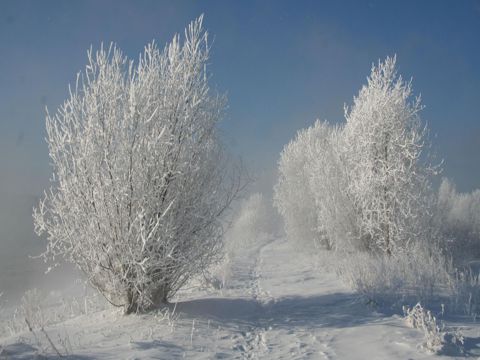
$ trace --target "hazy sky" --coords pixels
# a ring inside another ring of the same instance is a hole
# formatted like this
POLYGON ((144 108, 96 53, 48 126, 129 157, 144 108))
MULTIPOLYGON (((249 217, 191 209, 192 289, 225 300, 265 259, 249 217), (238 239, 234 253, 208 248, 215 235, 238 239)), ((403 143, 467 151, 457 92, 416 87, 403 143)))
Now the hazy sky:
MULTIPOLYGON (((349 103, 366 79, 372 63, 397 53, 400 72, 407 78, 414 77, 414 91, 421 94, 426 107, 422 117, 428 122, 439 157, 445 159, 445 175, 453 179, 460 190, 467 191, 480 186, 480 120, 478 108, 480 100, 480 1, 318 1, 205 1, 100 1, 1 1, 0 5, 0 276, 0 289, 10 287, 4 274, 15 272, 26 263, 31 271, 36 267, 25 256, 41 249, 41 243, 33 234, 31 209, 48 183, 50 172, 44 127, 45 105, 53 113, 66 97, 68 86, 86 63, 86 50, 92 45, 95 49, 102 42, 116 42, 128 56, 136 59, 145 44, 153 39, 163 45, 177 32, 182 32, 186 24, 201 13, 205 13, 205 25, 214 39, 210 70, 213 74, 212 83, 220 92, 227 92, 229 100, 228 113, 222 127, 233 152, 240 153, 253 170, 271 174, 283 145, 291 139, 297 130, 311 124, 317 117, 334 122, 343 120, 343 103, 349 103)), ((264 187, 272 177, 260 174, 264 187)))

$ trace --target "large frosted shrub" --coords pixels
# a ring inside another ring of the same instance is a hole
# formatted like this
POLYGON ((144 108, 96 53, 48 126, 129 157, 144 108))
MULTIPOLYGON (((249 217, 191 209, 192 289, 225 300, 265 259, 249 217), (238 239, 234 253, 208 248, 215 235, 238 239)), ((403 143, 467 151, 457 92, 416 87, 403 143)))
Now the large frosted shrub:
POLYGON ((114 305, 124 307, 126 312, 148 309, 157 303, 166 301, 193 275, 198 273, 217 258, 221 246, 222 226, 221 217, 238 191, 238 178, 229 168, 217 132, 217 125, 223 114, 225 99, 213 94, 209 88, 206 67, 209 56, 208 34, 203 31, 202 16, 187 27, 183 41, 177 34, 162 52, 153 42, 146 47, 137 64, 129 60, 114 46, 88 54, 88 64, 84 73, 79 75, 77 84, 55 116, 47 115, 47 140, 53 167, 53 186, 33 214, 37 234, 45 234, 48 240, 46 258, 64 257, 83 271, 90 283, 114 305))

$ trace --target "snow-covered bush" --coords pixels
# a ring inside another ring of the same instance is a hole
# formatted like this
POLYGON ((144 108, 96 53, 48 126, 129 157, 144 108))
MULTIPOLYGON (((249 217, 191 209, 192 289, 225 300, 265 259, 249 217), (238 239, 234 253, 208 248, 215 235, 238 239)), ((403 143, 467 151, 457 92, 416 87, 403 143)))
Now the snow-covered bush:
POLYGON ((480 283, 479 279, 480 235, 480 190, 476 190, 469 193, 459 193, 453 183, 447 179, 443 179, 438 191, 437 214, 437 222, 443 236, 446 240, 444 252, 453 259, 456 269, 452 274, 455 291, 455 309, 476 318, 480 312, 480 283))
POLYGON ((10 317, 4 320, 3 327, 0 327, 0 334, 6 335, 8 330, 10 336, 11 335, 18 333, 27 329, 27 321, 33 329, 39 329, 47 324, 47 318, 44 309, 44 298, 38 289, 34 288, 25 292, 20 301, 20 303, 14 310, 10 317))
POLYGON ((403 310, 406 324, 412 328, 419 329, 424 332, 425 340, 424 346, 429 350, 435 353, 442 349, 442 342, 445 331, 443 326, 439 326, 435 317, 430 313, 432 312, 423 308, 419 302, 414 307, 410 308, 408 306, 404 306, 403 310))
POLYGON ((43 327, 45 323, 45 315, 43 309, 43 297, 38 289, 34 288, 25 292, 20 302, 20 306, 17 308, 17 312, 16 316, 20 318, 20 321, 26 322, 25 321, 26 318, 28 320, 32 327, 37 328, 43 327))
POLYGON ((438 197, 439 223, 446 238, 448 239, 447 246, 448 251, 456 258, 463 261, 468 260, 480 258, 480 190, 476 190, 470 193, 461 193, 457 192, 455 185, 447 179, 443 179, 438 192, 438 197))
POLYGON ((26 291, 22 297, 18 306, 14 309, 0 315, 0 336, 14 335, 19 333, 28 329, 26 319, 33 329, 38 329, 62 322, 75 317, 106 309, 108 304, 103 297, 96 292, 92 291, 85 291, 84 295, 62 295, 57 292, 53 292, 46 294, 37 289, 32 289, 26 291))
POLYGON ((444 353, 449 354, 456 353, 458 354, 463 352, 464 339, 462 334, 458 331, 448 331, 443 324, 439 324, 435 316, 432 315, 431 311, 427 310, 418 302, 414 307, 410 308, 404 305, 403 309, 405 320, 408 326, 421 330, 424 334, 424 340, 423 347, 428 351, 434 353, 444 353))
POLYGON ((452 277, 452 266, 445 258, 439 249, 424 247, 422 243, 417 245, 397 256, 364 252, 342 254, 335 265, 338 275, 350 286, 364 296, 367 300, 380 306, 392 307, 398 309, 405 304, 413 304, 420 302, 427 304, 437 303, 441 298, 444 303, 448 299, 453 299, 456 292, 455 281, 452 277))
POLYGON ((47 140, 54 171, 53 186, 34 212, 35 230, 40 235, 45 234, 49 241, 44 257, 55 260, 61 256, 72 262, 86 274, 88 281, 115 306, 123 306, 127 312, 147 309, 158 303, 167 301, 191 276, 199 273, 217 258, 221 251, 222 216, 238 192, 240 179, 237 171, 230 166, 216 129, 224 110, 225 98, 213 94, 209 88, 206 67, 209 56, 208 34, 203 31, 201 17, 188 25, 183 42, 177 34, 162 52, 154 43, 148 45, 136 65, 130 61, 114 46, 87 54, 89 62, 83 75, 79 76, 75 87, 56 115, 47 115, 47 140))
POLYGON ((420 301, 437 311, 440 303, 448 305, 449 312, 471 316, 475 320, 480 313, 480 277, 477 270, 469 266, 457 268, 455 263, 445 255, 443 250, 435 246, 428 248, 423 244, 418 244, 411 249, 395 256, 365 252, 338 253, 330 263, 341 279, 365 298, 368 302, 384 308, 399 310, 400 306, 407 304, 412 305, 420 301))
POLYGON ((477 269, 475 270, 469 267, 466 267, 461 270, 456 269, 453 274, 454 297, 453 300, 454 309, 459 312, 471 316, 475 321, 480 313, 480 276, 477 269))

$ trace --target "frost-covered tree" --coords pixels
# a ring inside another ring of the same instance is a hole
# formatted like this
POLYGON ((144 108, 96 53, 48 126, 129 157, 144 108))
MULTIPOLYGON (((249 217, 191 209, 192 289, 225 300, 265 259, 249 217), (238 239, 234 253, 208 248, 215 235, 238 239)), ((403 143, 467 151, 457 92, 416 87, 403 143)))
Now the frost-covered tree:
MULTIPOLYGON (((312 155, 311 147, 313 147, 317 137, 322 135, 325 129, 321 126, 314 126, 299 131, 294 139, 288 144, 284 148, 280 155, 278 166, 279 178, 274 190, 274 204, 280 214, 284 220, 287 237, 293 241, 300 242, 304 245, 310 246, 324 242, 324 236, 323 231, 318 221, 318 213, 313 192, 308 179, 311 175, 312 155)), ((324 243, 327 247, 329 243, 324 243)))
POLYGON ((378 249, 390 255, 398 250, 407 248, 410 242, 425 238, 429 215, 429 177, 435 170, 428 162, 428 156, 424 153, 426 149, 426 127, 418 116, 422 107, 419 97, 413 98, 411 82, 405 82, 396 72, 396 57, 388 58, 384 61, 373 67, 367 83, 360 91, 351 108, 346 110, 345 115, 347 121, 344 130, 344 151, 349 180, 347 191, 351 194, 356 213, 359 218, 360 241, 373 250, 378 249))
POLYGON ((348 170, 345 163, 344 155, 341 150, 343 149, 343 126, 333 126, 325 122, 316 121, 314 125, 310 128, 313 136, 310 146, 305 150, 309 155, 309 162, 308 169, 309 173, 308 182, 315 201, 315 210, 317 217, 318 232, 322 235, 318 242, 328 249, 342 250, 349 249, 356 245, 357 230, 355 213, 348 189, 348 170))
POLYGON ((395 68, 396 58, 389 58, 373 67, 367 84, 354 99, 353 107, 345 110, 346 124, 332 128, 328 123, 316 122, 312 127, 298 132, 297 137, 284 148, 279 163, 279 180, 275 190, 276 205, 285 220, 287 233, 291 237, 303 241, 314 240, 328 248, 345 250, 351 248, 383 252, 389 255, 408 248, 411 241, 432 239, 434 233, 432 229, 433 205, 430 187, 430 178, 436 169, 430 165, 426 142, 427 131, 419 116, 421 107, 419 98, 412 98, 411 84, 398 76, 395 68))
POLYGON ((76 87, 70 90, 70 96, 54 116, 47 114, 47 140, 53 167, 53 186, 34 212, 35 229, 39 235, 45 234, 48 240, 46 259, 66 258, 85 273, 90 283, 114 305, 124 307, 126 313, 147 309, 170 298, 190 278, 216 259, 221 248, 222 216, 239 190, 238 172, 229 165, 216 128, 224 110, 225 99, 212 93, 209 88, 206 67, 209 56, 208 38, 200 17, 187 27, 183 41, 177 34, 162 52, 153 42, 146 47, 137 64, 127 59, 116 46, 88 53, 88 64, 84 73, 78 75, 76 87))
POLYGON ((343 126, 332 126, 327 122, 317 121, 311 127, 299 131, 295 139, 285 146, 280 158, 279 165, 280 178, 275 188, 275 203, 284 219, 288 236, 293 240, 309 245, 313 244, 327 249, 345 249, 353 246, 356 235, 356 219, 353 213, 353 205, 346 190, 348 186, 348 178, 343 153, 343 126))

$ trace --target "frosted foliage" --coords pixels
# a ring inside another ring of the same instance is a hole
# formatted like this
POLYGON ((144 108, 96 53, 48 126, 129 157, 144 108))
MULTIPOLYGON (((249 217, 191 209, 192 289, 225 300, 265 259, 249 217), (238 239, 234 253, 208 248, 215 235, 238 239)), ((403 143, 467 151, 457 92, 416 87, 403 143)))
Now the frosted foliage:
POLYGON ((406 256, 386 256, 382 254, 374 254, 366 252, 355 252, 335 263, 337 274, 353 288, 371 302, 382 305, 388 304, 394 307, 407 303, 413 303, 421 301, 430 305, 442 297, 454 297, 461 294, 455 289, 454 282, 449 273, 452 269, 449 263, 438 248, 427 249, 423 245, 415 244, 406 256))
POLYGON ((317 121, 311 129, 314 138, 307 150, 310 160, 308 182, 315 201, 315 210, 317 215, 318 227, 322 234, 321 243, 332 249, 345 249, 355 246, 356 230, 356 220, 349 194, 344 190, 348 187, 347 178, 347 172, 343 155, 340 151, 343 147, 343 127, 334 127, 325 122, 317 121))
POLYGON ((451 252, 455 255, 466 258, 476 257, 480 255, 480 190, 476 190, 470 193, 459 193, 453 183, 447 179, 443 179, 439 189, 438 200, 439 216, 441 220, 440 224, 446 236, 450 241, 448 242, 451 252))
POLYGON ((420 98, 412 98, 411 82, 406 82, 395 72, 396 57, 386 60, 373 68, 367 83, 355 98, 351 109, 346 109, 346 123, 344 133, 345 156, 349 179, 347 190, 351 195, 358 220, 361 241, 367 248, 380 250, 388 254, 408 248, 410 242, 427 237, 426 224, 429 220, 429 180, 434 171, 423 153, 425 149, 426 128, 422 124, 419 115, 421 109, 420 98))
POLYGON ((212 94, 208 85, 206 67, 209 56, 208 36, 202 29, 202 16, 187 26, 184 41, 177 34, 162 52, 153 42, 147 46, 136 65, 130 61, 113 45, 88 54, 88 64, 84 73, 78 76, 76 87, 56 114, 47 116, 47 139, 53 167, 53 186, 34 212, 35 229, 38 234, 45 234, 48 240, 45 258, 64 257, 75 264, 85 273, 89 280, 112 304, 125 307, 127 312, 145 309, 172 296, 189 278, 216 259, 221 247, 222 226, 220 217, 235 196, 238 186, 236 172, 227 168, 227 161, 217 135, 216 124, 221 118, 225 102, 224 98, 212 94))
POLYGON ((305 245, 309 246, 323 240, 323 233, 318 222, 318 216, 315 204, 315 200, 308 179, 310 175, 311 158, 311 152, 307 150, 313 146, 317 135, 321 135, 324 130, 322 126, 319 125, 305 130, 300 130, 297 134, 296 138, 286 145, 281 154, 278 164, 279 178, 274 190, 274 204, 280 214, 284 218, 286 234, 289 239, 301 242, 305 245))
POLYGON ((420 98, 412 98, 411 84, 398 77, 395 68, 395 58, 389 58, 373 67, 368 82, 354 99, 353 106, 345 111, 346 124, 334 127, 325 122, 318 121, 310 128, 299 131, 295 139, 285 146, 279 160, 279 179, 275 189, 275 203, 284 219, 288 236, 306 242, 313 241, 328 248, 339 249, 361 249, 392 254, 408 250, 411 241, 432 239, 435 234, 431 230, 433 199, 430 188, 430 179, 436 169, 430 165, 426 152, 426 129, 423 125, 418 114, 421 109, 420 98))
POLYGON ((424 334, 424 340, 423 347, 431 353, 444 354, 464 354, 464 347, 465 339, 461 332, 457 329, 453 329, 453 331, 447 330, 442 322, 437 321, 437 319, 430 311, 426 309, 418 302, 414 307, 410 308, 405 305, 403 309, 405 320, 408 326, 421 330, 424 334))

